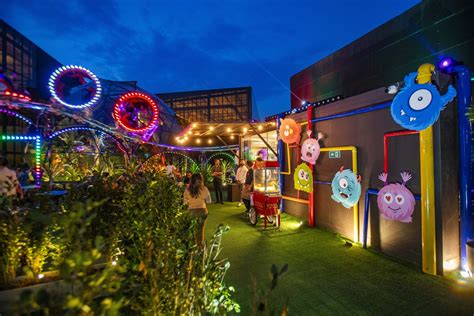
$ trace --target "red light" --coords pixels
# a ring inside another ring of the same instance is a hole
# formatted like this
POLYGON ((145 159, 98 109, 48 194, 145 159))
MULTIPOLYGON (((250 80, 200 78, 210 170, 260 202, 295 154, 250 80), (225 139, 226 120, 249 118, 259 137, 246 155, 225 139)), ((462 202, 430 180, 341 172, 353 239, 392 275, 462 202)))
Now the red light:
POLYGON ((139 133, 144 133, 152 129, 157 125, 158 121, 158 117, 159 111, 157 106, 155 102, 147 95, 143 93, 135 92, 130 92, 121 96, 118 101, 114 106, 113 116, 116 121, 121 127, 130 132, 139 133), (139 129, 135 129, 131 128, 124 123, 122 118, 120 114, 119 108, 122 102, 126 101, 133 98, 141 99, 147 102, 151 109, 153 113, 151 122, 146 126, 139 129))
POLYGON ((5 92, 6 95, 10 95, 11 93, 8 91, 5 92))
POLYGON ((12 96, 17 97, 19 95, 17 93, 13 93, 12 96))

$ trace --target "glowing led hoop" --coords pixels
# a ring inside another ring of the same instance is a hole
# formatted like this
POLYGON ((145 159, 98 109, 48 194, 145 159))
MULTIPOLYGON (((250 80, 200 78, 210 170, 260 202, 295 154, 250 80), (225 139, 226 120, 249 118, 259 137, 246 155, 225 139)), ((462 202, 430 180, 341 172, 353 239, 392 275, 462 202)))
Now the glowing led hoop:
POLYGON ((128 92, 130 93, 123 94, 114 105, 113 115, 116 122, 124 129, 130 132, 137 133, 144 133, 149 131, 153 129, 157 126, 158 122, 159 112, 158 107, 153 99, 149 96, 143 93, 139 92, 128 92), (150 108, 152 112, 152 116, 151 120, 145 127, 136 129, 133 128, 124 123, 124 119, 121 115, 120 111, 121 111, 120 107, 124 104, 122 103, 133 99, 138 99, 147 103, 150 108))
POLYGON ((78 109, 88 107, 93 105, 97 103, 101 95, 102 89, 101 84, 99 80, 95 74, 89 70, 83 67, 75 65, 66 65, 68 66, 63 66, 54 71, 50 77, 48 84, 49 86, 49 90, 54 100, 67 107, 78 109), (87 102, 83 104, 78 105, 70 104, 61 99, 58 94, 56 88, 57 80, 66 74, 72 72, 80 72, 86 75, 94 82, 95 86, 95 92, 92 98, 87 102))

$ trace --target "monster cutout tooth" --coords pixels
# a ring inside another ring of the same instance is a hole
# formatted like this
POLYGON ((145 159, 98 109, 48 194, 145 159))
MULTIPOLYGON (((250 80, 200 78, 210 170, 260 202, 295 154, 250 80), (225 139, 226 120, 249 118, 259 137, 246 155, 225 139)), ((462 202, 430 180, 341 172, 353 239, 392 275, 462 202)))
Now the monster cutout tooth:
POLYGON ((410 117, 410 122, 414 121, 417 119, 414 117, 410 117))
POLYGON ((402 116, 406 114, 403 109, 402 109, 400 113, 402 116))

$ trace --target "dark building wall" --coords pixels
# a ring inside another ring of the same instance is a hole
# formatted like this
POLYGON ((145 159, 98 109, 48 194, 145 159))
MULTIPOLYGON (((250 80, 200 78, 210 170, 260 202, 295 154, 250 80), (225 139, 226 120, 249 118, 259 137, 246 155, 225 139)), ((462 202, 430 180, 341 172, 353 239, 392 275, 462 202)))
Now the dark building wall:
MULTIPOLYGON (((365 204, 364 198, 367 188, 379 189, 384 185, 378 178, 378 174, 383 171, 384 148, 384 133, 402 130, 393 120, 389 108, 387 108, 356 115, 313 123, 313 133, 322 132, 325 136, 320 143, 321 147, 357 146, 358 172, 362 178, 362 193, 359 202, 359 237, 362 238, 363 217, 365 204)), ((455 105, 452 101, 443 111, 438 122, 433 126, 435 147, 434 152, 435 167, 437 258, 438 272, 442 274, 443 262, 457 260, 459 256, 459 226, 458 217, 459 209, 457 140, 456 131, 457 122, 455 105)), ((369 216, 368 245, 390 255, 421 265, 421 203, 417 200, 412 223, 402 223, 386 220, 380 217, 375 195, 370 200, 369 216)), ((413 177, 406 185, 415 194, 420 194, 420 155, 418 134, 389 138, 388 156, 389 182, 400 182, 400 171, 409 171, 413 177)), ((314 210, 316 226, 338 233, 349 239, 353 239, 353 209, 347 209, 331 199, 331 186, 326 184, 314 184, 314 210)), ((342 113, 391 101, 392 96, 384 93, 384 89, 380 88, 364 94, 316 108, 312 117, 318 118, 342 113)), ((330 159, 327 152, 322 152, 314 168, 314 180, 331 181, 341 166, 352 169, 352 159, 350 151, 341 151, 341 159, 330 159)), ((284 176, 283 195, 308 199, 308 194, 294 190, 293 178, 294 170, 300 161, 295 148, 291 148, 291 174, 284 176)), ((308 220, 308 204, 284 200, 284 211, 304 220, 308 220)), ((306 122, 307 112, 292 116, 301 123, 306 122)), ((285 159, 282 170, 288 171, 286 149, 282 154, 285 159)), ((305 128, 303 128, 301 144, 307 137, 305 128)))
POLYGON ((397 17, 370 32, 332 54, 294 75, 290 79, 291 91, 298 97, 291 96, 292 107, 297 107, 301 105, 300 99, 315 101, 338 95, 348 97, 399 81, 405 74, 415 71, 420 64, 435 61, 442 56, 450 56, 469 65, 474 65, 474 2, 470 0, 426 0, 397 17))
POLYGON ((0 19, 0 59, 1 69, 10 77, 14 72, 16 76, 15 81, 17 88, 26 89, 32 94, 33 99, 48 100, 50 95, 48 89, 48 79, 52 72, 62 64, 52 57, 4 21, 0 19))
POLYGON ((173 109, 177 115, 189 122, 233 122, 250 121, 252 118, 252 91, 251 87, 241 87, 237 88, 231 88, 207 90, 182 92, 164 93, 155 94, 173 109))

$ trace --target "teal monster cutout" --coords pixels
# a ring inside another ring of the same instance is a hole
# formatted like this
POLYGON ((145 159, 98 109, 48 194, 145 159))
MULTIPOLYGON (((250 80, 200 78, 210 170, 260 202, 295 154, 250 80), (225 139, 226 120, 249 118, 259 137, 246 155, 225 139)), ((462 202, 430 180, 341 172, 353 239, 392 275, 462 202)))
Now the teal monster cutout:
POLYGON ((339 170, 334 177, 331 185, 333 194, 332 194, 331 198, 335 201, 342 204, 345 208, 349 208, 353 206, 358 203, 361 193, 360 176, 356 176, 350 169, 346 169, 342 166, 339 170))
POLYGON ((294 174, 294 185, 296 190, 300 190, 308 193, 312 192, 313 186, 313 177, 312 172, 308 165, 306 163, 302 163, 296 167, 294 174))

